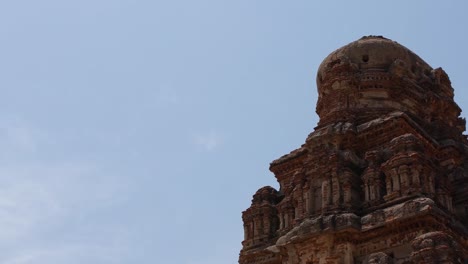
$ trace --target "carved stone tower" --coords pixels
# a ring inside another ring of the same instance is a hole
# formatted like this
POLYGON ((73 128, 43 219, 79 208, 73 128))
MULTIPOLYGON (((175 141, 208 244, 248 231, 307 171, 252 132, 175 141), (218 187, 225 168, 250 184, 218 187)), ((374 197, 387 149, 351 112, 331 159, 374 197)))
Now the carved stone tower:
POLYGON ((433 69, 418 56, 400 44, 380 36, 368 36, 351 43, 333 52, 321 63, 317 75, 318 100, 316 111, 320 118, 318 125, 301 147, 271 163, 270 168, 279 182, 280 190, 269 187, 260 188, 253 197, 252 204, 242 215, 245 234, 239 264, 262 264, 415 263, 465 263, 468 259, 468 139, 463 135, 466 120, 459 118, 461 110, 453 99, 453 89, 447 75, 441 68, 433 69))

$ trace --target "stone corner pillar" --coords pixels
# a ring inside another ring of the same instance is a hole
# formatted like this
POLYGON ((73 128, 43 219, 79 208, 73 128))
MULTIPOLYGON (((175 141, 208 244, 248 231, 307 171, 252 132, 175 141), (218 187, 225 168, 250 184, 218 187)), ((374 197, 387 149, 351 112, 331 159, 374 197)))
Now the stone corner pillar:
POLYGON ((411 260, 415 264, 431 264, 442 263, 447 264, 452 263, 454 264, 463 263, 463 257, 459 245, 451 236, 444 232, 438 231, 423 234, 417 237, 413 240, 412 245, 413 251, 411 255, 411 260))

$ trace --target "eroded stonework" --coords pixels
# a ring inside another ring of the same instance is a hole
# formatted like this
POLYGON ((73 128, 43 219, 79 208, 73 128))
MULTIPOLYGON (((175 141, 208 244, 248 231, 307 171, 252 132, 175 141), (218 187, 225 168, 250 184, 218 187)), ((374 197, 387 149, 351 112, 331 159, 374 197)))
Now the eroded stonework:
POLYGON ((368 36, 351 43, 331 53, 320 65, 317 76, 318 98, 316 111, 320 118, 318 125, 301 147, 271 163, 270 168, 281 186, 279 192, 270 186, 259 189, 253 197, 252 204, 242 215, 245 233, 239 264, 394 263, 466 263, 468 259, 468 141, 465 135, 465 120, 459 117, 461 110, 453 99, 453 89, 447 74, 440 68, 434 69, 408 49, 393 41, 379 36, 368 36))

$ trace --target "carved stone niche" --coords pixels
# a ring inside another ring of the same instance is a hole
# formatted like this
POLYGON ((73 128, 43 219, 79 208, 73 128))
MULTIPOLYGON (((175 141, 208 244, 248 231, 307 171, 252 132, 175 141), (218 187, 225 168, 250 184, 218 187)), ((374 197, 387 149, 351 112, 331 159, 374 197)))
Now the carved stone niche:
POLYGON ((277 210, 275 206, 278 202, 280 198, 280 194, 274 188, 267 186, 258 190, 253 197, 251 207, 244 211, 242 216, 244 224, 244 240, 242 243, 245 248, 249 248, 261 245, 263 244, 273 237, 278 229, 279 225, 277 210))
POLYGON ((431 170, 430 163, 427 159, 422 150, 423 146, 420 140, 412 134, 405 134, 393 139, 390 143, 390 149, 393 155, 389 160, 382 164, 381 168, 386 176, 386 189, 387 195, 383 198, 387 201, 406 196, 423 193, 434 193, 434 180, 433 173, 426 173, 431 170))
POLYGON ((362 188, 364 191, 364 207, 368 207, 377 205, 381 203, 386 192, 385 183, 385 177, 381 169, 382 158, 382 154, 378 151, 368 151, 365 155, 365 159, 368 163, 368 167, 364 171, 362 175, 362 188))
POLYGON ((462 264, 463 260, 458 243, 449 235, 444 232, 436 231, 437 232, 432 232, 421 235, 415 238, 412 243, 413 251, 411 255, 411 259, 414 264, 428 264, 445 263, 462 264))

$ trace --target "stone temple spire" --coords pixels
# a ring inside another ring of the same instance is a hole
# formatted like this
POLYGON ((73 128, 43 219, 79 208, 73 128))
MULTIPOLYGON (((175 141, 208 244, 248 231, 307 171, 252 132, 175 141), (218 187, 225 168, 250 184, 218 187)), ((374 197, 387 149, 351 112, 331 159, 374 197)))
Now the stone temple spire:
POLYGON ((263 187, 255 194, 250 207, 242 213, 245 233, 239 260, 240 264, 383 263, 466 263, 468 259, 468 141, 465 135, 465 120, 459 117, 461 110, 454 101, 454 94, 448 75, 440 68, 434 69, 413 52, 396 42, 380 36, 367 36, 342 47, 328 55, 320 65, 317 75, 318 100, 316 110, 320 118, 318 125, 301 147, 271 163, 270 168, 281 186, 278 191, 271 187, 263 187))

